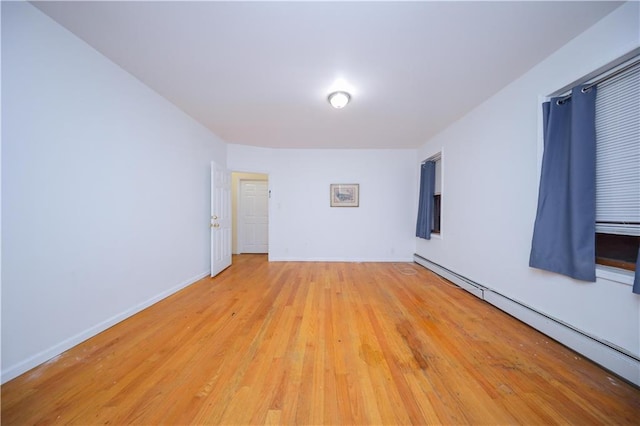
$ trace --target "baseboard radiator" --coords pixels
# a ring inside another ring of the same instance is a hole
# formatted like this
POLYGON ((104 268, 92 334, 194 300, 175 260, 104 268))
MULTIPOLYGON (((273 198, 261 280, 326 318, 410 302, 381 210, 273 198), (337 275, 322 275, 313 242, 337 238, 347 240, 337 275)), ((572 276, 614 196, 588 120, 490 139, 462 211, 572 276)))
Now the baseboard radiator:
POLYGON ((484 300, 562 344, 572 349, 636 386, 640 387, 640 358, 610 343, 593 336, 557 319, 553 318, 526 305, 503 295, 487 287, 477 283, 419 255, 414 254, 414 262, 428 269, 481 299, 484 300))

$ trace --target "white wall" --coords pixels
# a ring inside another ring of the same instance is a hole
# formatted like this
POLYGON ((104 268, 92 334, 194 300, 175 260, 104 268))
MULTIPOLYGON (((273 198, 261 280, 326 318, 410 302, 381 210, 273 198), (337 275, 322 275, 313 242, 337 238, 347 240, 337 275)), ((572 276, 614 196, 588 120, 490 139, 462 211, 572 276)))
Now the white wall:
POLYGON ((210 160, 226 163, 226 145, 195 121, 26 2, 2 2, 2 378, 3 382, 59 353, 208 273, 210 262, 209 236, 210 160))
POLYGON ((250 170, 268 173, 271 193, 269 217, 269 258, 276 261, 283 260, 390 261, 411 261, 415 246, 415 213, 413 209, 417 192, 417 166, 415 162, 415 150, 306 150, 257 148, 238 145, 228 145, 228 167, 233 170, 250 170), (358 183, 360 187, 360 206, 356 208, 330 208, 329 203, 329 187, 330 183, 358 183))
POLYGON ((618 9, 424 145, 419 151, 417 161, 421 161, 444 147, 444 185, 442 199, 442 239, 416 240, 416 253, 471 279, 597 337, 619 346, 636 355, 640 355, 640 297, 631 293, 631 285, 600 279, 595 283, 582 282, 528 267, 529 252, 536 209, 538 182, 538 143, 540 99, 567 85, 640 45, 639 3, 628 3, 618 9))

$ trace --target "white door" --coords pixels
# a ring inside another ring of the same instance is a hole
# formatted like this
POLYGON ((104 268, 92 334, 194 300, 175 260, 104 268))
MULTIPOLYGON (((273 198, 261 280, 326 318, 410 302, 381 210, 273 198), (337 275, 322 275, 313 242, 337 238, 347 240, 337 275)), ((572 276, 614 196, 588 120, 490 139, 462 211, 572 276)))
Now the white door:
POLYGON ((212 162, 211 173, 211 277, 216 275, 226 268, 231 265, 232 237, 231 200, 231 175, 229 171, 220 167, 212 162))
POLYGON ((242 253, 268 253, 268 186, 267 181, 247 180, 240 180, 240 203, 238 227, 240 244, 238 249, 242 253))

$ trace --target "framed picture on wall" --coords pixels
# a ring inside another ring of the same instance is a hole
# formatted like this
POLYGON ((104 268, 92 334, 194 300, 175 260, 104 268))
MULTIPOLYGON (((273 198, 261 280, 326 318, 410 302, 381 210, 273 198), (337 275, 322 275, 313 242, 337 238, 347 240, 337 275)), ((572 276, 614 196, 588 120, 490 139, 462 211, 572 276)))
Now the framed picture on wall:
POLYGON ((359 184, 330 184, 330 207, 359 207, 359 184))

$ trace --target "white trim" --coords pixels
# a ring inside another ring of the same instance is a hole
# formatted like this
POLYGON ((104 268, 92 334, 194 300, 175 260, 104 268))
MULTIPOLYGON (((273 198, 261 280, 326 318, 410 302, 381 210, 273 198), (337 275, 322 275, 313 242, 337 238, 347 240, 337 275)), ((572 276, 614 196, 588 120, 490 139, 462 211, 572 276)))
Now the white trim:
MULTIPOLYGON (((269 219, 272 217, 272 205, 271 200, 272 190, 271 185, 272 185, 270 173, 269 171, 249 171, 242 169, 230 169, 232 174, 232 183, 233 181, 233 173, 244 174, 260 174, 266 176, 268 195, 268 210, 267 214, 269 219)), ((232 219, 232 225, 236 222, 237 240, 239 240, 239 233, 237 227, 239 221, 237 215, 239 214, 240 190, 240 179, 238 179, 238 184, 236 198, 236 214, 232 219)), ((271 219, 268 222, 268 246, 270 252, 272 229, 271 230, 272 223, 271 219)), ((240 252, 239 241, 236 241, 236 250, 240 252)), ((268 257, 268 261, 272 261, 270 253, 267 253, 268 257)), ((242 254, 240 253, 232 253, 235 254, 242 254)))
POLYGON ((634 277, 634 273, 632 271, 628 271, 621 269, 604 265, 596 265, 596 277, 619 283, 624 285, 633 286, 634 277))
POLYGON ((230 173, 249 174, 256 174, 267 175, 267 176, 271 173, 268 171, 259 171, 261 170, 256 171, 255 169, 238 169, 234 168, 232 169, 228 169, 232 172, 230 173))
POLYGON ((633 383, 640 386, 640 361, 619 351, 602 341, 570 326, 492 291, 487 291, 484 300, 488 302, 557 341, 581 354, 605 368, 633 383))
POLYGON ((447 269, 424 258, 414 255, 414 262, 430 270, 440 276, 448 280, 479 298, 483 299, 484 288, 476 283, 470 281, 461 276, 458 275, 447 269))
POLYGON ((541 174, 542 162, 544 150, 544 131, 543 112, 542 105, 550 100, 550 96, 546 96, 538 95, 537 114, 537 124, 538 122, 537 131, 537 165, 537 178, 536 182, 540 183, 541 174))
POLYGON ((624 349, 589 334, 518 301, 514 300, 430 261, 416 254, 414 257, 414 261, 491 304, 586 357, 634 384, 640 387, 640 357, 630 353, 624 349))
POLYGON ((269 262, 339 262, 362 263, 387 262, 392 262, 413 263, 414 261, 413 257, 385 258, 350 258, 314 257, 270 257, 269 262))
POLYGON ((1 380, 2 384, 53 358, 71 348, 77 345, 141 311, 165 298, 194 283, 204 278, 209 276, 209 271, 205 271, 171 288, 160 293, 153 297, 103 321, 55 345, 1 371, 1 380))
MULTIPOLYGON (((441 196, 446 193, 445 184, 445 163, 444 159, 445 155, 445 148, 440 146, 440 149, 435 151, 425 159, 419 162, 418 169, 418 183, 420 180, 420 169, 421 165, 428 161, 440 161, 440 174, 439 178, 441 199, 440 209, 441 213, 440 222, 440 234, 431 234, 431 239, 438 239, 440 240, 444 239, 445 219, 445 213, 446 196, 441 196)), ((416 211, 419 203, 419 196, 417 196, 416 211)))
MULTIPOLYGON (((269 253, 269 219, 270 193, 268 175, 264 179, 250 178, 245 179, 241 178, 238 179, 237 191, 236 216, 236 223, 237 239, 236 244, 237 254, 241 254, 245 253, 244 240, 246 229, 245 222, 241 219, 243 216, 244 202, 243 197, 242 184, 248 182, 265 182, 267 186, 267 250, 264 254, 269 253)), ((261 252, 256 254, 262 254, 261 252)))
POLYGON ((537 165, 538 177, 537 182, 540 182, 540 176, 542 163, 542 159, 544 147, 544 136, 543 132, 544 126, 541 106, 545 102, 549 101, 552 97, 556 97, 567 93, 575 86, 586 83, 591 80, 613 72, 635 57, 640 55, 640 46, 615 59, 610 61, 588 74, 579 77, 571 83, 549 94, 538 96, 538 105, 537 109, 538 115, 538 128, 537 165))
POLYGON ((429 161, 438 162, 436 161, 441 160, 441 153, 440 151, 435 154, 429 157, 425 160, 424 159, 423 163, 429 161))
POLYGON ((575 86, 590 82, 592 80, 603 77, 614 72, 623 66, 632 59, 640 54, 640 47, 638 47, 613 60, 608 62, 595 70, 574 80, 573 82, 550 94, 549 97, 555 97, 562 96, 569 93, 570 90, 575 86))
POLYGON ((432 237, 436 236, 440 240, 444 239, 445 222, 446 222, 445 206, 447 197, 446 198, 445 179, 445 162, 444 158, 445 156, 444 152, 445 148, 441 147, 439 152, 440 158, 440 192, 441 196, 440 201, 440 234, 432 234, 432 237))
POLYGON ((423 160, 420 161, 419 164, 422 164, 428 161, 434 161, 442 158, 444 151, 444 147, 440 147, 442 148, 435 150, 423 160))

